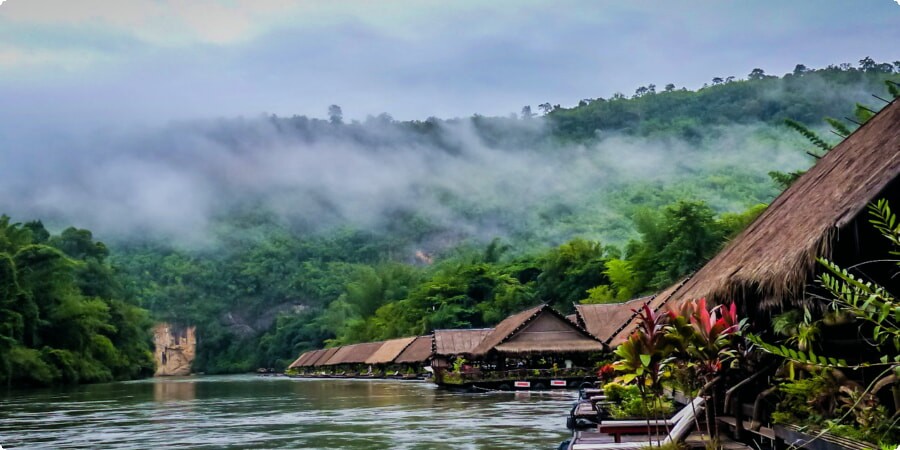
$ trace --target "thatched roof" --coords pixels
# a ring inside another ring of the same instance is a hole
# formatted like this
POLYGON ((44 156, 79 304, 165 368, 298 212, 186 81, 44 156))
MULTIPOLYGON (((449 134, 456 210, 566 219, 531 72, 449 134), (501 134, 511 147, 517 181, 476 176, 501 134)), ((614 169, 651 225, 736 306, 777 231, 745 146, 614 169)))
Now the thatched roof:
POLYGON ((314 350, 312 351, 307 351, 302 354, 293 362, 287 367, 290 369, 299 367, 303 367, 305 362, 312 357, 315 352, 314 350))
POLYGON ((602 341, 608 343, 635 314, 634 310, 638 309, 645 303, 652 299, 651 295, 630 300, 623 303, 599 304, 579 304, 575 305, 578 324, 602 341))
POLYGON ((417 337, 406 337, 385 341, 382 346, 369 357, 365 362, 367 364, 388 364, 394 361, 401 352, 407 348, 417 337))
POLYGON ((484 329, 441 330, 434 330, 434 355, 447 356, 469 354, 493 329, 488 328, 484 329))
POLYGON ((316 367, 322 366, 326 365, 329 361, 342 347, 332 347, 334 348, 325 349, 321 351, 318 358, 312 365, 316 367))
MULTIPOLYGON (((900 173, 900 102, 894 101, 828 153, 778 197, 763 213, 721 251, 692 276, 658 294, 649 303, 650 308, 658 312, 668 305, 682 301, 703 298, 716 302, 738 301, 750 293, 763 301, 754 307, 764 307, 800 296, 814 272, 816 256, 829 257, 833 241, 839 230, 851 223, 870 203, 878 199, 885 189, 900 173)), ((635 317, 610 340, 609 345, 617 345, 638 327, 635 317)))
POLYGON ((671 300, 691 299, 704 297, 719 302, 741 297, 748 292, 776 302, 800 295, 814 270, 816 256, 829 256, 836 232, 847 225, 881 194, 884 189, 900 174, 900 102, 894 101, 828 153, 786 190, 749 226, 672 295, 671 300))
POLYGON ((383 342, 374 342, 372 343, 362 343, 349 345, 340 347, 325 364, 328 366, 344 364, 362 364, 378 350, 382 346, 383 342))
POLYGON ((396 363, 421 363, 426 361, 432 356, 434 339, 432 335, 426 336, 419 336, 400 353, 394 361, 396 363))
POLYGON ((513 315, 505 319, 472 350, 472 356, 482 356, 493 350, 505 353, 531 353, 601 351, 605 350, 605 346, 595 337, 569 320, 548 305, 544 304, 513 315))

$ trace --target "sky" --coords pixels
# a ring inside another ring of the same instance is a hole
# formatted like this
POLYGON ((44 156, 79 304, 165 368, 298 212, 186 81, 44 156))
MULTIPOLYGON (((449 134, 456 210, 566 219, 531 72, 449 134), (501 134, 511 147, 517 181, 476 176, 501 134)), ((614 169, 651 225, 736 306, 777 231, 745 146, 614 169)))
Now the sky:
POLYGON ((346 117, 359 119, 385 112, 399 119, 466 117, 473 114, 504 115, 546 102, 572 106, 583 98, 608 97, 617 92, 631 94, 638 85, 672 83, 694 89, 716 76, 742 78, 756 66, 779 76, 800 63, 813 67, 856 61, 868 55, 881 62, 899 59, 896 43, 900 42, 900 5, 894 0, 628 1, 614 0, 413 1, 157 0, 5 0, 0 7, 0 134, 39 130, 159 123, 175 119, 247 116, 263 114, 325 116, 330 103, 341 105, 346 117))
MULTIPOLYGON (((813 68, 871 57, 880 62, 900 61, 900 6, 893 0, 694 0, 690 1, 522 0, 311 1, 261 0, 7 0, 0 2, 0 211, 22 220, 47 218, 108 234, 130 235, 150 230, 167 236, 205 235, 207 226, 241 196, 267 202, 269 210, 325 223, 374 224, 397 208, 429 212, 431 220, 478 234, 503 234, 506 224, 536 215, 542 207, 557 203, 605 214, 604 205, 586 197, 617 176, 642 180, 667 171, 666 156, 680 155, 688 173, 695 167, 748 170, 745 158, 730 159, 721 150, 709 161, 688 142, 609 139, 594 149, 571 148, 555 157, 538 156, 524 148, 511 152, 480 141, 466 123, 442 132, 464 146, 466 151, 450 158, 439 148, 422 148, 417 136, 398 135, 395 127, 369 130, 376 136, 390 136, 392 152, 377 152, 342 134, 311 145, 272 128, 263 115, 326 117, 330 104, 341 105, 346 121, 387 113, 400 120, 506 115, 547 102, 573 107, 581 99, 633 93, 637 87, 654 83, 696 89, 715 77, 743 77, 756 67, 780 76, 801 63, 813 68), (449 192, 497 216, 497 225, 471 224, 428 193, 449 192)), ((712 145, 739 155, 759 154, 755 173, 802 167, 788 142, 775 149, 761 130, 730 127, 712 145)), ((712 199, 717 208, 739 210, 729 199, 712 199)), ((685 174, 676 170, 669 180, 685 174)))

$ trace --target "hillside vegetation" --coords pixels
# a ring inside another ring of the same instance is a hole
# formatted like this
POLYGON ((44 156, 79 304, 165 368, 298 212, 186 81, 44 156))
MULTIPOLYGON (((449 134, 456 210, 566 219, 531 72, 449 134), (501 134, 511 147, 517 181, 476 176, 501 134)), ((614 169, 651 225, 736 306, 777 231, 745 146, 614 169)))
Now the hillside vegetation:
POLYGON ((812 70, 799 66, 793 73, 773 78, 756 69, 746 80, 719 79, 698 91, 644 85, 631 98, 587 99, 571 109, 542 103, 540 116, 529 108, 514 116, 399 122, 387 115, 346 123, 335 104, 326 119, 269 117, 176 124, 140 145, 175 144, 155 153, 156 163, 190 168, 215 195, 195 208, 186 209, 173 223, 144 223, 142 236, 109 229, 115 280, 121 283, 121 297, 146 308, 155 319, 197 324, 200 341, 195 370, 210 373, 246 371, 260 367, 283 367, 304 349, 425 333, 433 329, 490 326, 512 312, 546 301, 567 312, 574 303, 619 301, 661 289, 699 266, 765 208, 781 189, 768 173, 803 170, 813 163, 807 140, 783 124, 788 117, 815 130, 824 127, 823 117, 845 118, 859 101, 877 109, 883 104, 869 95, 885 93, 885 79, 899 80, 894 66, 863 59, 858 67, 840 66, 812 70))

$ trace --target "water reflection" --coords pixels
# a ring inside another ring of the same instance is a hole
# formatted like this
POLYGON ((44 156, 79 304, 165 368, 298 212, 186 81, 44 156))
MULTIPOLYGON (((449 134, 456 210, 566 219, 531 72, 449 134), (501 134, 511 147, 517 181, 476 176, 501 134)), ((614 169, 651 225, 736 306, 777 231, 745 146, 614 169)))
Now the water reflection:
POLYGON ((192 448, 421 449, 474 449, 553 448, 567 436, 564 417, 575 395, 571 392, 463 394, 440 390, 427 383, 384 380, 303 380, 274 377, 233 376, 152 380, 81 387, 63 391, 34 391, 0 394, 0 443, 6 448, 146 448, 150 446, 192 448))
POLYGON ((158 379, 153 385, 154 401, 161 403, 173 401, 190 401, 196 399, 196 383, 189 379, 158 379))

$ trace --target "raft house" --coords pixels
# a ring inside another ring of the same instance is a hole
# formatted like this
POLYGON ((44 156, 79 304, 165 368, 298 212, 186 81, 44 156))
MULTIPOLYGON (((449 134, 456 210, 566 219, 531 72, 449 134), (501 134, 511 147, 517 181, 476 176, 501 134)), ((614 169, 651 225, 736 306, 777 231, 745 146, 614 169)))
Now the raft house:
MULTIPOLYGON (((874 282, 893 294, 900 293, 896 257, 889 258, 890 244, 871 224, 870 205, 884 198, 896 209, 900 203, 900 103, 896 99, 826 154, 771 203, 761 215, 694 274, 654 296, 631 301, 660 313, 685 301, 703 298, 717 304, 735 303, 740 317, 747 319, 750 330, 771 343, 784 338, 775 336, 771 322, 780 314, 807 309, 825 312, 831 296, 817 280, 825 270, 817 258, 826 258, 866 281, 874 282)), ((782 358, 757 351, 758 361, 720 380, 706 398, 704 418, 717 424, 719 444, 728 448, 778 448, 849 449, 878 448, 872 444, 795 424, 776 423, 772 416, 778 400, 772 384, 785 362, 782 358)), ((873 326, 846 316, 820 322, 816 345, 827 350, 829 356, 846 360, 851 365, 897 355, 880 355, 869 340, 873 326)), ((615 444, 611 435, 598 431, 576 432, 566 448, 581 450, 638 448, 630 442, 615 444)), ((588 330, 605 336, 602 316, 606 313, 620 317, 629 315, 603 305, 577 305, 577 321, 588 330)), ((872 397, 896 417, 900 409, 900 379, 888 377, 872 397)), ((883 368, 860 368, 831 375, 845 378, 843 383, 854 382, 863 387, 876 380, 883 368)), ((639 320, 635 313, 607 341, 610 346, 622 341, 637 329, 639 320)), ((706 445, 678 425, 669 432, 669 440, 684 440, 691 447, 706 445)), ((795 364, 795 370, 808 370, 795 364)), ((811 373, 796 376, 815 376, 811 373)))
MULTIPOLYGON (((469 388, 498 389, 535 389, 578 387, 581 383, 594 381, 591 357, 609 350, 600 340, 546 304, 510 316, 501 322, 493 329, 470 331, 459 339, 459 330, 441 330, 469 345, 457 347, 455 358, 466 357, 465 364, 435 366, 435 381, 438 385, 469 388)), ((435 341, 437 345, 439 333, 435 331, 435 341)), ((435 354, 440 354, 437 346, 435 354)))

